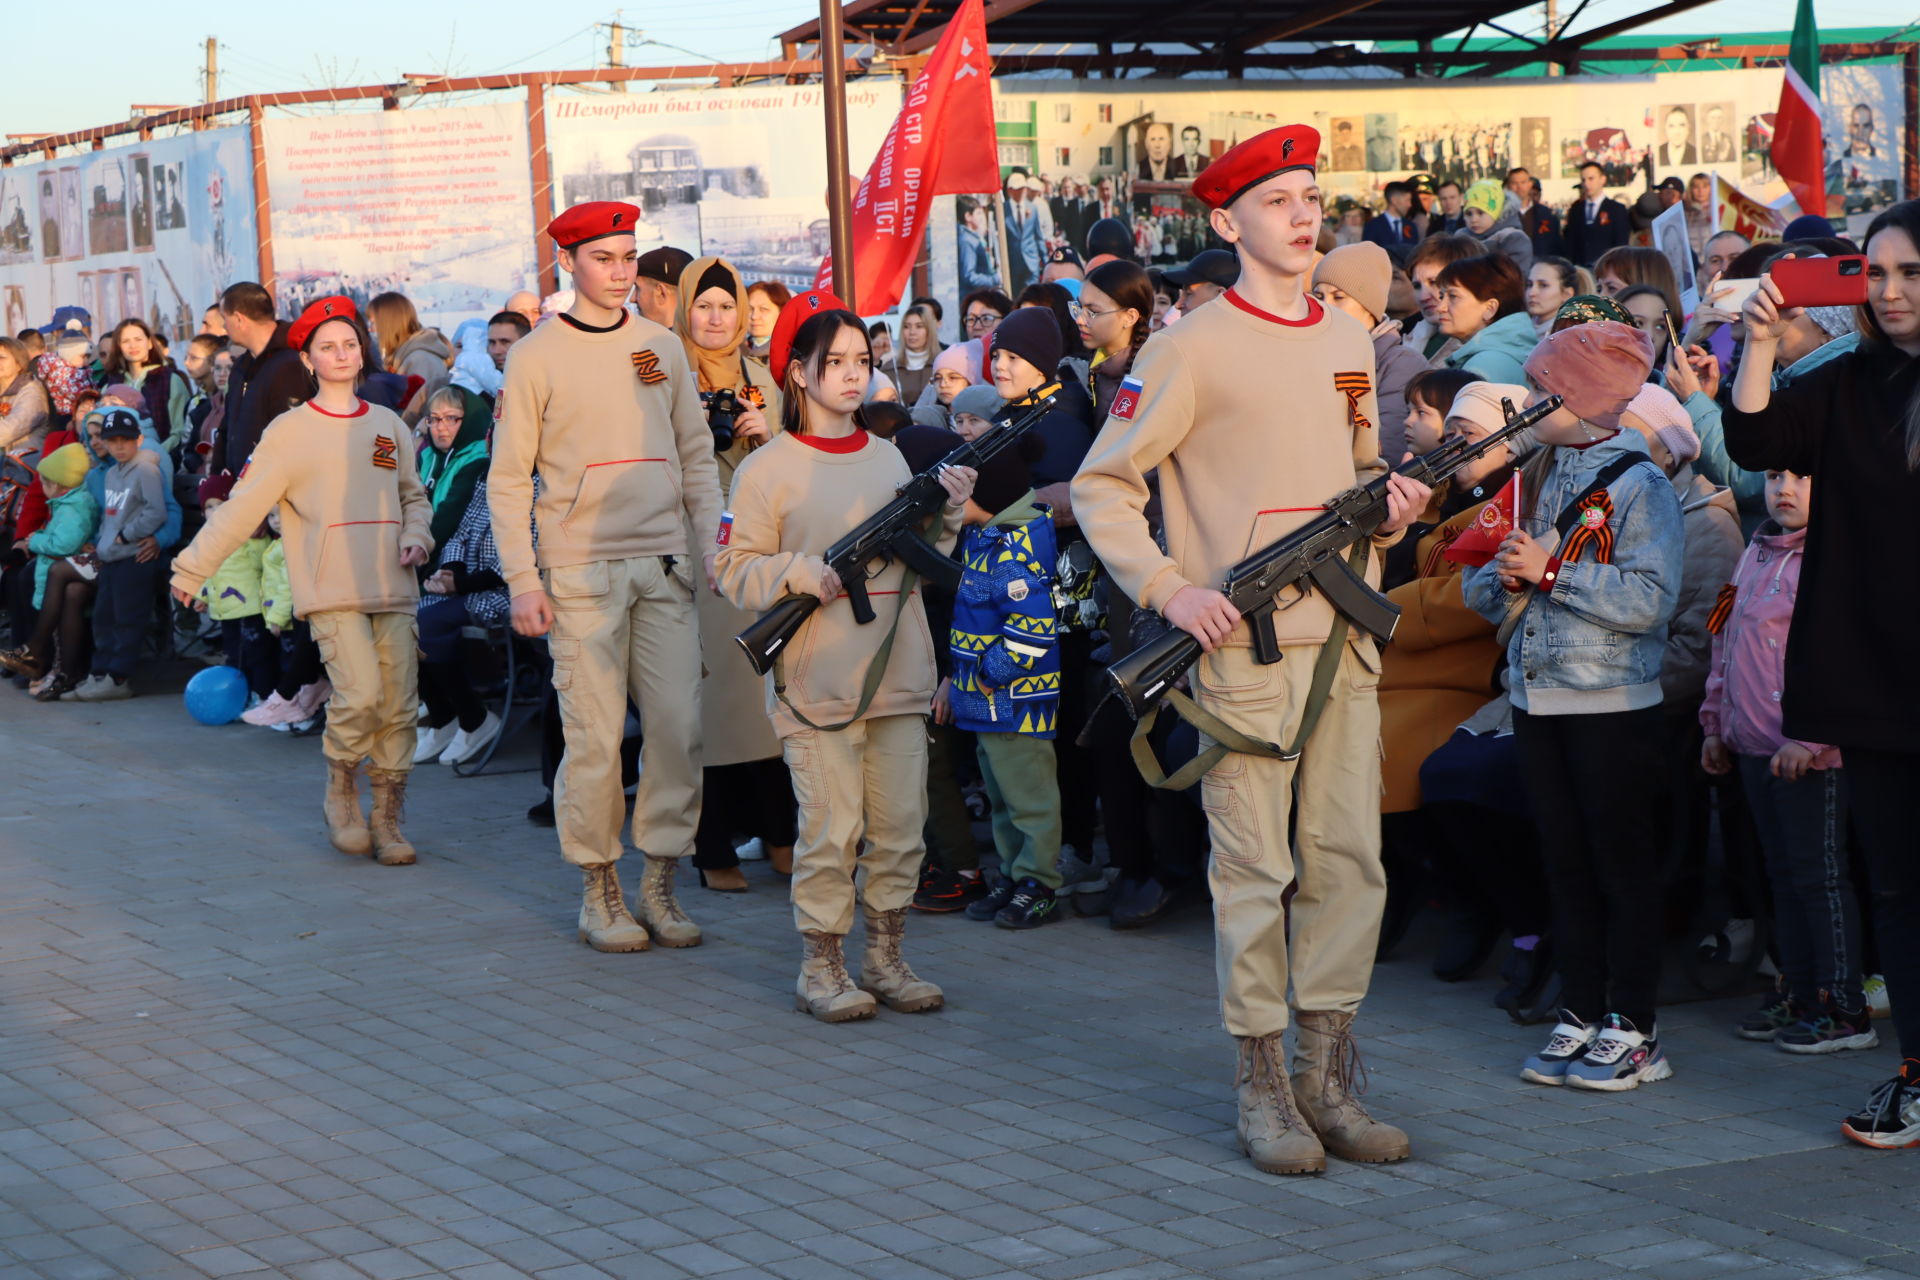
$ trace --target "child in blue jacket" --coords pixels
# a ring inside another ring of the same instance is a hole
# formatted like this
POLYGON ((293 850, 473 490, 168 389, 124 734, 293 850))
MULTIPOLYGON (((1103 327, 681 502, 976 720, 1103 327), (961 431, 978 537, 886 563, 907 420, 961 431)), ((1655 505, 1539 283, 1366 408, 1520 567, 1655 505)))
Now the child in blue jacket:
POLYGON ((1542 845, 1564 1004, 1547 1047, 1527 1060, 1520 1074, 1535 1083, 1617 1091, 1669 1077, 1672 1069, 1656 1038, 1655 1011, 1663 920, 1659 841, 1649 806, 1639 801, 1647 767, 1662 749, 1660 667, 1682 577, 1685 542, 1679 498, 1636 432, 1621 430, 1620 417, 1648 379, 1652 345, 1640 330, 1618 322, 1597 320, 1544 338, 1526 363, 1527 376, 1544 394, 1561 394, 1564 406, 1534 430, 1544 449, 1522 477, 1522 518, 1493 561, 1463 575, 1466 604, 1500 627, 1522 776, 1542 845))
MULTIPOLYGON (((935 716, 976 734, 978 757, 992 808, 992 826, 1003 878, 993 892, 967 906, 968 917, 1013 929, 1035 928, 1056 916, 1062 821, 1054 748, 1061 674, 1052 591, 1058 546, 1050 510, 1034 499, 1028 462, 1018 447, 1006 450, 981 469, 959 544, 963 567, 950 638, 952 674, 936 695, 935 716)), ((1028 436, 1025 451, 1037 452, 1037 439, 1028 436)))

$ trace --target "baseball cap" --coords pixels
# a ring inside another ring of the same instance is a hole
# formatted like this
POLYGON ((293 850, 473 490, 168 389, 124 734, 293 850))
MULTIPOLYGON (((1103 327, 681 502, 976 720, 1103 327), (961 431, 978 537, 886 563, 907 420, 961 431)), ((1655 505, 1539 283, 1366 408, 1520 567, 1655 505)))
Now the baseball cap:
POLYGON ((1670 175, 1655 186, 1655 190, 1671 190, 1684 193, 1685 189, 1684 185, 1678 177, 1670 175))
POLYGON ((1227 250, 1209 249, 1196 255, 1186 266, 1165 272, 1164 277, 1168 282, 1182 288, 1197 283, 1210 283, 1224 288, 1230 287, 1237 281, 1240 271, 1237 256, 1227 250))
POLYGON ((638 276, 677 287, 682 273, 694 260, 694 256, 684 250, 672 247, 661 247, 640 255, 636 263, 638 276))
POLYGON ((102 413, 99 434, 102 439, 121 438, 137 438, 142 434, 137 416, 132 411, 122 408, 112 408, 102 413))

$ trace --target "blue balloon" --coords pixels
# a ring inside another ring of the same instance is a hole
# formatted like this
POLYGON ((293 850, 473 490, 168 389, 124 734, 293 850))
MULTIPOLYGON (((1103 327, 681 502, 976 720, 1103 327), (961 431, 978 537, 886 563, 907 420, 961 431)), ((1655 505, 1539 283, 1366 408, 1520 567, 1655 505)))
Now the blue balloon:
POLYGON ((245 676, 235 668, 223 666, 205 668, 191 678, 185 689, 184 700, 187 711, 199 723, 211 726, 225 725, 238 718, 247 706, 249 692, 245 676))

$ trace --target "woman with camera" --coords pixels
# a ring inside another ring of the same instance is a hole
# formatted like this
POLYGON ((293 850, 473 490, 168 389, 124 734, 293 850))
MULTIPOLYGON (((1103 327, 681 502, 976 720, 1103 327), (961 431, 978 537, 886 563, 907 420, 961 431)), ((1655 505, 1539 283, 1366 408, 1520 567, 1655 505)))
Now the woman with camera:
MULTIPOLYGON (((733 843, 736 834, 757 838, 777 873, 790 875, 797 814, 791 779, 764 708, 764 688, 752 675, 731 638, 754 620, 700 584, 696 597, 704 672, 701 696, 705 796, 692 859, 706 888, 739 893, 749 888, 733 843)), ((681 275, 675 328, 687 351, 713 434, 722 492, 729 492, 736 466, 780 429, 781 394, 765 364, 746 358, 749 313, 747 296, 739 273, 721 258, 703 257, 691 262, 681 275)), ((694 529, 690 546, 708 547, 716 532, 694 529)))
MULTIPOLYGON (((1725 418, 1725 443, 1732 462, 1746 469, 1812 475, 1812 520, 1804 546, 1799 595, 1791 617, 1780 702, 1788 737, 1839 747, 1844 759, 1852 830, 1868 872, 1874 921, 1902 1064, 1842 1126, 1846 1136, 1865 1145, 1887 1149, 1920 1146, 1920 959, 1909 934, 1920 914, 1920 861, 1914 858, 1913 799, 1920 787, 1920 755, 1913 734, 1913 710, 1920 705, 1920 676, 1905 649, 1920 622, 1920 576, 1912 556, 1914 511, 1920 506, 1920 201, 1907 201, 1878 213, 1865 232, 1866 305, 1858 309, 1859 346, 1783 386, 1772 385, 1778 349, 1804 307, 1835 300, 1828 292, 1788 290, 1785 263, 1776 258, 1744 306, 1745 348, 1725 418)), ((1840 293, 1844 258, 1821 285, 1840 293)))

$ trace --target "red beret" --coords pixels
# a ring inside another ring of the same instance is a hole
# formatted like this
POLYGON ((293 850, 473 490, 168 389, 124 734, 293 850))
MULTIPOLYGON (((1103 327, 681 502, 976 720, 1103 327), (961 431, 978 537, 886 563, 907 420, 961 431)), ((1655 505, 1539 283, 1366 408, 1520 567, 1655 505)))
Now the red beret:
POLYGON ((561 249, 572 250, 593 240, 616 235, 633 235, 636 226, 642 219, 641 211, 635 206, 624 202, 599 201, 580 204, 565 211, 548 224, 546 232, 561 249))
POLYGON ((358 319, 357 309, 352 299, 341 294, 317 299, 307 307, 290 327, 287 335, 288 345, 296 351, 303 350, 315 330, 323 323, 332 319, 358 319))
POLYGON ((778 384, 782 382, 790 359, 792 341, 799 327, 814 315, 833 310, 851 310, 832 293, 821 290, 810 290, 792 297, 781 311, 769 341, 769 368, 778 384))
POLYGON ((1316 169, 1320 135, 1313 127, 1302 124, 1272 129, 1257 135, 1228 150, 1209 165, 1192 183, 1192 194, 1210 208, 1226 207, 1251 188, 1281 174, 1297 169, 1316 169))

